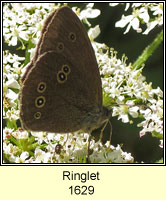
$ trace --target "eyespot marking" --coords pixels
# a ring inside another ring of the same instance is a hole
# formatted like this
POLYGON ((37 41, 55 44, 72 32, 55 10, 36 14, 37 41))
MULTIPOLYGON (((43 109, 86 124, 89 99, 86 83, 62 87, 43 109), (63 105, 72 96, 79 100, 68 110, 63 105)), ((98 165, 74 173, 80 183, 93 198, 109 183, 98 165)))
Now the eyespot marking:
POLYGON ((35 106, 38 108, 42 108, 45 104, 46 100, 44 96, 40 96, 36 98, 35 101, 35 106))
POLYGON ((69 36, 69 40, 73 42, 77 41, 76 40, 76 34, 72 32, 70 32, 68 38, 69 36))
POLYGON ((70 67, 68 67, 70 66, 66 64, 62 66, 62 71, 66 74, 68 75, 71 71, 70 67))
POLYGON ((46 89, 46 83, 44 82, 40 82, 37 87, 37 91, 40 93, 43 93, 46 89))
POLYGON ((59 83, 63 83, 67 80, 67 76, 63 71, 59 71, 57 74, 57 80, 59 83))
POLYGON ((64 44, 62 42, 58 42, 57 47, 56 48, 59 53, 63 51, 64 49, 64 44))
POLYGON ((34 115, 35 120, 36 119, 40 119, 41 117, 41 112, 36 112, 34 115))

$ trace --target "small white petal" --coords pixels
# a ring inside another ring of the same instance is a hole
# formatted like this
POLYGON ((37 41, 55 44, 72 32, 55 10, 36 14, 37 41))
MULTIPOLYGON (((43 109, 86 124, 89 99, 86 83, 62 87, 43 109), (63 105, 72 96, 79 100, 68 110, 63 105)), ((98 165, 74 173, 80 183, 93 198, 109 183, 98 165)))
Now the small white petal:
POLYGON ((8 89, 8 93, 6 94, 6 98, 7 97, 12 100, 16 100, 18 98, 18 94, 17 94, 10 89, 8 89))
POLYGON ((138 18, 134 18, 131 23, 134 30, 138 30, 139 26, 139 22, 138 18))
POLYGON ((132 15, 126 16, 122 15, 121 21, 120 19, 119 21, 115 23, 115 27, 121 27, 122 28, 126 26, 133 18, 133 16, 132 15))
POLYGON ((120 3, 109 3, 109 6, 114 7, 118 5, 120 3))
POLYGON ((20 86, 17 81, 13 78, 13 79, 8 80, 6 83, 6 85, 10 88, 20 89, 20 86))
POLYGON ((101 31, 100 30, 99 24, 98 26, 97 24, 94 28, 90 28, 88 32, 89 37, 91 38, 92 37, 94 39, 99 35, 101 31))

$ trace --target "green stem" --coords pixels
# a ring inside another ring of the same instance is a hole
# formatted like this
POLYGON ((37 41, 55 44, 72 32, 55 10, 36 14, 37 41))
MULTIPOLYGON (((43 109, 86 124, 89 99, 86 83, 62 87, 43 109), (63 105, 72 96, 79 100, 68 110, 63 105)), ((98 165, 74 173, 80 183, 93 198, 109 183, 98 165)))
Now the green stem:
POLYGON ((150 45, 146 47, 141 56, 138 57, 138 58, 133 65, 133 67, 139 69, 142 65, 152 54, 160 44, 163 40, 163 29, 157 36, 154 40, 150 45))

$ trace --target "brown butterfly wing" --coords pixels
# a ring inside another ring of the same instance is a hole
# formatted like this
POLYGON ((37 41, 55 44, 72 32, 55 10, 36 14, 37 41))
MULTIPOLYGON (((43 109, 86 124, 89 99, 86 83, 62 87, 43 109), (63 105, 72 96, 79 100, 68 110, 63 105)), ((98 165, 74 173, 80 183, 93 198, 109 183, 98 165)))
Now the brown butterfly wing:
POLYGON ((93 101, 90 99, 88 99, 91 91, 88 90, 88 83, 82 78, 82 74, 80 70, 76 67, 66 58, 62 55, 55 52, 50 51, 45 53, 39 57, 34 66, 30 71, 27 77, 24 82, 21 93, 21 100, 20 105, 21 111, 20 115, 23 126, 23 128, 30 130, 37 131, 60 132, 71 132, 76 131, 83 128, 82 121, 88 116, 88 112, 92 110, 97 108, 93 101), (64 81, 60 80, 59 72, 63 72, 63 66, 68 66, 70 72, 67 74, 63 74, 67 76, 64 81), (45 99, 42 108, 37 103, 37 99, 41 97, 45 99), (45 84, 45 90, 41 91, 39 89, 40 82, 45 84), (40 113, 40 118, 35 117, 36 113, 40 113))
POLYGON ((62 7, 56 11, 47 19, 43 29, 41 38, 40 38, 36 53, 30 68, 24 79, 22 92, 21 107, 21 119, 25 128, 27 129, 39 131, 39 130, 55 132, 66 132, 79 130, 81 127, 81 123, 90 111, 101 108, 102 104, 102 98, 101 81, 95 55, 85 29, 78 18, 69 7, 62 7), (37 92, 37 87, 40 82, 46 83, 47 88, 43 94, 45 101, 43 108, 36 108, 36 99, 39 95, 37 92), (71 71, 64 84, 57 82, 57 75, 65 63, 69 66, 71 71), (41 114, 41 116, 35 116, 34 118, 35 113, 41 114), (35 118, 40 117, 37 121, 35 118))
POLYGON ((49 50, 53 50, 53 51, 57 50, 58 44, 62 43, 64 45, 64 49, 60 53, 71 60, 73 65, 78 67, 82 71, 82 75, 89 84, 89 89, 91 92, 90 98, 94 99, 95 103, 98 103, 101 107, 102 103, 102 99, 101 80, 95 54, 85 29, 79 19, 76 15, 70 8, 65 6, 56 11, 55 12, 47 28, 47 31, 44 32, 42 40, 39 49, 39 55, 49 50), (70 34, 75 34, 75 39, 74 41, 70 39, 70 34))

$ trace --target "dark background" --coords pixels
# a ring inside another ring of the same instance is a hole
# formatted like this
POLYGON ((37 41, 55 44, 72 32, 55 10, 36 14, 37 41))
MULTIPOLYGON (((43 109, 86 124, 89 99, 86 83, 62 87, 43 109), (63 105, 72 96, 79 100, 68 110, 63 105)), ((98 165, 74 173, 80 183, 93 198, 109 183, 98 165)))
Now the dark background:
MULTIPOLYGON (((134 62, 146 47, 154 40, 157 35, 161 31, 163 27, 156 27, 150 31, 148 35, 143 35, 142 33, 138 33, 131 28, 127 34, 123 34, 127 27, 121 28, 115 28, 115 23, 121 19, 122 14, 129 15, 132 13, 131 8, 126 12, 124 12, 125 5, 119 5, 115 7, 110 7, 108 3, 95 3, 94 8, 101 10, 101 15, 94 19, 88 19, 94 28, 98 23, 101 30, 101 34, 95 39, 97 42, 104 43, 110 47, 114 48, 118 53, 118 58, 121 58, 124 53, 128 58, 127 63, 134 62)), ((159 146, 159 139, 151 136, 151 133, 148 133, 144 136, 140 138, 139 135, 141 128, 137 128, 137 124, 142 121, 138 119, 131 119, 135 122, 132 125, 123 123, 115 117, 110 119, 112 126, 112 144, 116 146, 118 144, 123 144, 122 148, 124 151, 131 152, 137 162, 153 163, 158 160, 163 156, 163 150, 159 146)), ((156 50, 150 58, 146 61, 145 66, 143 70, 143 74, 146 78, 147 83, 152 82, 152 87, 155 88, 160 87, 163 91, 163 42, 156 50)), ((69 3, 69 5, 76 6, 82 8, 84 8, 86 4, 84 3, 69 3)), ((106 140, 109 133, 109 127, 104 131, 105 135, 104 139, 106 140)), ((101 131, 97 130, 92 134, 95 135, 101 131)))

